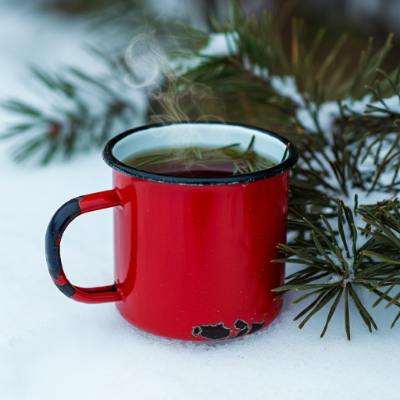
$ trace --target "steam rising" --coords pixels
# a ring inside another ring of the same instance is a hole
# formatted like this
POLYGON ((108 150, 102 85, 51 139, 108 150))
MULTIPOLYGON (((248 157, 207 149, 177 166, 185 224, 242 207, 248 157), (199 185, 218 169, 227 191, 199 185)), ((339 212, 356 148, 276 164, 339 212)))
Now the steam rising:
POLYGON ((191 82, 183 76, 176 72, 156 40, 152 35, 146 34, 141 34, 132 40, 126 51, 125 57, 126 63, 132 73, 125 77, 125 82, 134 89, 146 89, 148 98, 156 103, 161 109, 162 113, 155 113, 149 117, 150 122, 164 124, 170 122, 187 121, 194 120, 183 111, 183 104, 190 102, 192 112, 196 115, 195 120, 200 121, 218 120, 224 122, 221 117, 214 115, 207 114, 203 109, 205 102, 209 107, 216 103, 211 89, 204 85, 191 82))
POLYGON ((160 80, 161 74, 165 69, 169 62, 161 55, 161 50, 156 40, 151 36, 147 34, 143 34, 134 38, 131 42, 126 51, 125 58, 126 63, 133 73, 126 76, 125 80, 128 85, 136 89, 141 88, 148 87, 156 83, 160 80))
MULTIPOLYGON (((218 98, 214 97, 211 89, 205 85, 193 82, 188 79, 189 74, 182 72, 184 68, 174 68, 154 37, 148 34, 141 34, 133 39, 126 50, 125 59, 131 73, 125 77, 125 82, 133 88, 146 91, 147 97, 150 101, 150 109, 154 113, 149 118, 150 122, 160 125, 165 125, 175 122, 224 121, 220 116, 205 112, 205 108, 215 111, 222 110, 218 98), (153 106, 159 112, 154 112, 153 106), (184 111, 188 110, 190 115, 184 111)), ((152 162, 156 165, 161 163, 160 154, 174 155, 176 163, 180 160, 179 168, 190 169, 192 165, 207 168, 216 160, 211 158, 206 166, 207 158, 202 156, 209 149, 240 143, 240 147, 234 148, 240 153, 231 156, 231 162, 241 168, 238 161, 242 153, 246 155, 246 148, 253 148, 253 141, 255 137, 250 136, 250 129, 245 135, 234 136, 232 127, 228 129, 220 125, 217 129, 197 124, 188 124, 177 126, 165 126, 161 129, 151 129, 150 134, 158 140, 149 139, 145 157, 159 157, 155 160, 149 159, 145 161, 135 158, 138 154, 142 156, 137 149, 132 149, 131 160, 136 167, 145 165, 150 166, 152 162)), ((202 56, 209 57, 216 53, 219 57, 230 54, 231 50, 228 41, 234 39, 235 35, 218 34, 210 41, 204 49, 199 51, 198 55, 189 60, 189 65, 200 64, 204 60, 202 56), (220 51, 222 46, 226 46, 220 51)), ((248 170, 259 170, 270 166, 254 164, 248 170)), ((283 155, 276 157, 271 155, 272 151, 264 156, 273 159, 281 159, 283 155)), ((252 161, 243 156, 245 164, 242 170, 246 172, 246 165, 252 161)), ((279 154, 284 153, 279 144, 275 150, 279 154)), ((224 158, 218 152, 217 157, 224 158)), ((233 175, 236 169, 232 169, 233 175)))

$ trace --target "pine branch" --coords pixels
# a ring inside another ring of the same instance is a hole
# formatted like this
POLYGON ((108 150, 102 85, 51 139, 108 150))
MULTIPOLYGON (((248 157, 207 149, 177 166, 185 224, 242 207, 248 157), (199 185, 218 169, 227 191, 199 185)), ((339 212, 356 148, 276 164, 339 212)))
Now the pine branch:
POLYGON ((40 162, 46 164, 59 155, 66 159, 70 158, 78 152, 86 151, 94 147, 100 147, 123 126, 128 126, 137 112, 135 104, 127 95, 123 96, 126 88, 122 80, 122 73, 128 71, 122 61, 108 56, 97 48, 97 55, 103 59, 107 58, 108 67, 112 68, 113 74, 95 77, 75 68, 69 68, 58 74, 50 74, 36 66, 31 69, 31 73, 44 89, 47 99, 54 99, 46 105, 46 110, 38 108, 19 100, 7 100, 0 105, 10 113, 16 115, 20 122, 9 128, 4 134, 0 135, 0 139, 6 139, 15 138, 18 134, 19 140, 15 143, 14 158, 18 163, 36 155, 40 157, 40 162))
MULTIPOLYGON (((346 294, 345 299, 345 310, 347 310, 349 297, 353 299, 360 315, 370 331, 372 325, 377 331, 377 326, 371 316, 363 305, 354 288, 356 286, 363 286, 379 296, 373 307, 377 306, 383 300, 387 301, 387 308, 394 304, 399 307, 400 294, 390 298, 389 293, 400 284, 400 260, 398 256, 400 247, 400 204, 396 201, 386 201, 376 206, 363 206, 357 212, 362 215, 363 219, 368 225, 364 228, 355 226, 353 211, 338 199, 338 215, 335 224, 338 228, 333 230, 331 224, 326 217, 321 215, 321 221, 319 225, 315 225, 306 218, 303 218, 303 231, 307 232, 306 226, 311 229, 311 238, 304 240, 295 239, 295 244, 278 246, 285 258, 273 262, 287 262, 305 265, 304 269, 288 277, 284 286, 274 289, 275 292, 286 292, 293 289, 298 291, 309 290, 312 291, 296 299, 292 304, 297 304, 313 296, 319 297, 297 316, 296 320, 309 313, 299 326, 300 330, 309 319, 335 298, 328 315, 327 321, 321 336, 325 335, 329 323, 338 305, 344 289, 346 294), (357 240, 359 236, 357 230, 361 231, 364 236, 364 244, 360 245, 357 240), (384 293, 380 291, 380 287, 389 287, 384 293), (395 257, 387 256, 395 250, 395 257), (371 227, 377 228, 372 231, 371 227)), ((348 340, 350 338, 350 329, 349 316, 346 311, 345 323, 348 340)))
POLYGON ((1 135, 0 139, 15 139, 14 158, 18 163, 32 157, 45 164, 51 161, 58 156, 68 159, 81 152, 85 152, 92 148, 102 147, 108 139, 117 133, 131 127, 138 112, 135 96, 124 81, 124 76, 133 74, 126 64, 124 55, 128 42, 137 34, 139 29, 143 30, 143 22, 148 23, 146 30, 157 30, 164 38, 168 26, 141 0, 120 0, 112 2, 107 0, 99 4, 92 4, 99 11, 90 13, 87 18, 88 24, 96 33, 102 46, 97 47, 85 45, 87 51, 97 59, 99 64, 105 72, 101 74, 96 74, 71 67, 63 68, 58 74, 49 72, 39 67, 31 67, 31 74, 38 87, 38 105, 33 106, 20 99, 0 100, 0 106, 18 118, 18 122, 11 126, 1 135))
MULTIPOLYGON (((326 144, 326 139, 319 122, 318 112, 326 100, 341 100, 349 96, 360 98, 369 92, 361 88, 361 84, 373 87, 377 71, 390 48, 390 37, 382 49, 373 55, 371 42, 360 58, 360 67, 347 78, 345 57, 340 53, 346 36, 341 38, 322 62, 317 56, 320 48, 326 48, 323 29, 317 34, 311 47, 306 47, 304 23, 300 20, 293 21, 291 54, 285 51, 279 25, 266 10, 259 19, 255 16, 247 17, 237 1, 230 1, 230 18, 222 23, 212 20, 215 33, 207 34, 181 23, 176 25, 178 31, 174 34, 175 48, 170 50, 170 55, 180 60, 196 59, 200 61, 196 67, 188 68, 174 79, 173 86, 168 83, 170 73, 166 71, 165 99, 171 95, 180 99, 179 110, 171 104, 159 104, 161 98, 153 98, 150 112, 151 120, 170 120, 183 115, 185 119, 213 118, 268 127, 279 132, 301 146, 303 142, 300 138, 312 133, 298 117, 298 110, 303 107, 308 108, 317 128, 317 136, 314 142, 306 140, 311 145, 316 142, 326 144), (223 56, 204 54, 202 49, 215 34, 225 35, 230 54, 223 56), (278 87, 283 76, 292 76, 298 92, 297 98, 280 92, 278 87), (205 90, 212 95, 212 108, 207 96, 202 96, 205 90)), ((71 102, 72 112, 67 108, 50 115, 40 109, 41 118, 29 116, 28 122, 16 125, 17 131, 32 136, 33 143, 25 142, 28 151, 22 150, 17 152, 18 159, 22 159, 36 149, 46 146, 45 157, 51 157, 51 152, 71 155, 92 145, 97 146, 102 135, 93 135, 93 129, 105 131, 115 123, 123 124, 132 104, 119 96, 118 92, 97 96, 98 85, 103 84, 103 89, 112 89, 114 80, 86 74, 84 82, 75 82, 76 74, 72 78, 68 69, 48 88, 60 95, 55 104, 63 104, 65 97, 71 102), (82 100, 83 83, 88 84, 87 92, 95 95, 103 112, 96 113, 91 102, 86 102, 82 100), (47 131, 56 132, 59 126, 67 139, 58 141, 47 131), (75 97, 68 95, 68 89, 75 97), (85 140, 77 140, 85 135, 85 140), (30 133, 35 130, 41 134, 30 133), (45 124, 50 120, 50 127, 45 124)), ((118 46, 114 56, 96 51, 107 67, 109 77, 115 75, 116 69, 126 69, 123 60, 123 46, 118 46)), ((118 3, 111 12, 105 13, 98 26, 108 26, 132 15, 124 6, 130 7, 130 1, 118 3)), ((379 74, 384 78, 374 92, 385 95, 398 84, 399 76, 398 70, 388 74, 380 70, 379 74)), ((342 194, 347 194, 344 185, 345 174, 340 165, 347 163, 346 154, 342 153, 344 157, 334 161, 330 168, 337 178, 342 194)), ((386 157, 383 170, 394 168, 397 174, 397 163, 392 158, 394 151, 386 157)), ((53 74, 42 71, 36 78, 41 82, 53 74)), ((17 110, 9 100, 6 105, 10 111, 20 114, 23 107, 17 110)), ((346 119, 340 123, 345 128, 352 123, 348 119, 349 113, 342 112, 346 119)), ((15 127, 11 127, 6 137, 13 137, 15 127)), ((357 185, 361 185, 364 181, 359 175, 357 185)), ((299 170, 299 180, 304 179, 303 172, 299 170)), ((373 171, 367 180, 373 182, 373 171)), ((360 129, 358 134, 367 134, 360 129)), ((303 160, 309 156, 305 152, 303 160)), ((386 189, 393 189, 394 184, 386 189)), ((314 193, 318 191, 314 185, 314 193)))

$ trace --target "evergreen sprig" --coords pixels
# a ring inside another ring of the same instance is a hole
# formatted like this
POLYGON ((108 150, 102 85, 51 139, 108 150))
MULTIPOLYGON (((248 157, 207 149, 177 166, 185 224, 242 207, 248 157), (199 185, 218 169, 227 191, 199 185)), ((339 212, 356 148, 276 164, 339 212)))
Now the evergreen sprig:
MULTIPOLYGON (((273 290, 281 293, 278 297, 290 290, 311 291, 293 301, 292 304, 297 304, 313 296, 318 297, 295 317, 294 321, 306 315, 299 326, 301 330, 309 319, 335 298, 328 314, 326 324, 321 335, 321 339, 325 334, 329 323, 335 311, 344 291, 345 307, 345 327, 347 336, 350 341, 349 297, 353 299, 359 313, 371 333, 371 327, 378 329, 373 319, 364 306, 356 291, 357 286, 365 288, 379 297, 372 306, 374 308, 384 300, 388 303, 385 308, 395 305, 400 308, 400 294, 390 297, 390 292, 400 284, 400 259, 397 254, 400 247, 400 223, 399 202, 387 201, 377 206, 363 206, 356 212, 362 215, 367 226, 362 228, 355 225, 353 212, 342 200, 338 200, 337 230, 332 228, 331 224, 325 216, 321 215, 321 225, 317 227, 303 216, 303 224, 310 228, 312 238, 307 241, 295 239, 293 245, 279 245, 280 250, 286 255, 285 259, 274 260, 277 262, 289 262, 295 264, 305 265, 305 269, 299 271, 287 277, 287 283, 283 286, 273 290), (358 235, 357 229, 364 235, 364 242, 361 246, 357 244, 358 235), (351 237, 346 237, 346 233, 350 229, 351 237), (383 287, 387 288, 384 293, 379 289, 383 287), (371 227, 377 228, 372 231, 371 227)), ((400 312, 396 317, 391 327, 393 327, 400 316, 400 312)))
POLYGON ((343 294, 345 301, 345 327, 347 336, 350 341, 349 296, 353 299, 362 318, 369 330, 373 327, 377 330, 376 324, 362 303, 354 288, 358 284, 367 284, 373 286, 377 285, 377 274, 386 273, 386 263, 373 263, 367 259, 367 251, 375 246, 375 238, 370 238, 361 247, 357 243, 358 235, 354 220, 353 212, 342 200, 338 200, 337 228, 333 228, 329 221, 324 215, 320 215, 321 221, 320 226, 316 226, 304 216, 301 223, 311 231, 311 238, 307 240, 296 239, 292 245, 279 245, 279 249, 286 255, 285 259, 274 260, 277 262, 286 262, 304 265, 307 267, 287 277, 287 282, 284 286, 274 289, 274 291, 283 293, 293 289, 300 291, 306 290, 310 292, 296 299, 292 304, 297 304, 313 296, 318 295, 316 299, 294 318, 294 321, 306 315, 299 327, 301 330, 308 320, 331 301, 335 299, 330 309, 325 326, 321 335, 321 339, 325 334, 329 323, 336 309, 343 294), (350 230, 350 237, 346 237, 346 223, 350 230))
MULTIPOLYGON (((362 252, 366 256, 386 264, 385 271, 379 277, 381 278, 377 284, 365 286, 379 296, 378 300, 371 307, 375 307, 385 299, 387 302, 385 309, 395 305, 400 308, 400 292, 391 297, 389 295, 392 290, 399 287, 400 283, 400 259, 399 255, 400 247, 400 202, 396 199, 386 201, 373 209, 363 206, 358 211, 366 225, 365 229, 359 228, 360 231, 373 237, 377 245, 371 250, 368 249, 362 252), (383 287, 387 287, 386 291, 382 292, 378 290, 383 287)), ((391 328, 395 325, 400 316, 400 311, 393 322, 391 328)), ((380 274, 376 271, 377 276, 380 274)))
POLYGON ((128 71, 123 59, 112 57, 100 49, 90 49, 103 61, 112 73, 101 75, 94 77, 76 68, 66 68, 63 73, 51 74, 38 67, 31 67, 32 75, 44 89, 48 102, 45 107, 41 108, 17 99, 13 99, 3 102, 1 106, 19 119, 18 123, 10 127, 7 132, 0 135, 1 140, 22 136, 21 140, 15 145, 14 158, 18 163, 36 155, 40 157, 40 162, 45 165, 58 155, 66 159, 70 158, 79 152, 86 151, 94 147, 101 147, 114 134, 120 129, 131 123, 137 111, 137 105, 129 97, 123 81, 123 74, 128 71))
MULTIPOLYGON (((225 119, 235 122, 252 121, 258 124, 279 125, 280 131, 289 134, 302 133, 308 131, 297 118, 295 112, 299 105, 295 100, 276 91, 271 83, 273 77, 293 77, 298 90, 311 113, 316 116, 319 108, 325 101, 339 101, 346 98, 360 99, 371 91, 368 87, 374 87, 378 71, 391 48, 392 34, 382 48, 373 54, 372 48, 373 40, 369 40, 366 50, 362 52, 359 61, 359 67, 348 73, 349 56, 342 49, 348 35, 343 35, 333 47, 324 41, 326 30, 322 28, 315 37, 310 47, 306 40, 306 29, 304 21, 295 18, 292 23, 291 51, 285 51, 284 37, 281 31, 282 26, 275 22, 280 20, 279 16, 275 18, 265 10, 260 17, 255 15, 247 16, 242 9, 238 1, 231 0, 230 5, 230 18, 222 23, 212 19, 214 32, 226 35, 226 40, 232 54, 221 56, 203 55, 201 47, 192 46, 197 42, 204 42, 204 32, 181 25, 182 33, 177 37, 178 45, 169 53, 177 58, 198 59, 202 62, 194 68, 189 68, 182 76, 181 91, 186 91, 191 82, 200 82, 205 84, 222 99, 225 119), (332 48, 324 58, 320 57, 320 49, 332 48)), ((379 83, 379 92, 384 97, 391 86, 388 80, 379 83)), ((397 70, 387 76, 397 79, 397 70)), ((316 118, 317 129, 320 124, 316 118)))

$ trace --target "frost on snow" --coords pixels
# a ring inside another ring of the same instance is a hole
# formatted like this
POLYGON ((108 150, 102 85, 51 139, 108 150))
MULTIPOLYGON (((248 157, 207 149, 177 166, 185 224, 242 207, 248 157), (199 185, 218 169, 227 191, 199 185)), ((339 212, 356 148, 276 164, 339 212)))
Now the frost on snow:
POLYGON ((209 36, 209 40, 207 45, 200 52, 201 55, 206 56, 226 56, 234 54, 238 52, 237 46, 235 41, 238 37, 238 35, 235 31, 230 33, 211 33, 209 36))
MULTIPOLYGON (((325 102, 317 109, 314 103, 310 103, 307 107, 303 105, 298 108, 296 112, 297 119, 299 120, 304 128, 311 132, 317 132, 318 128, 312 114, 316 114, 316 119, 322 131, 330 131, 336 117, 340 116, 340 108, 338 102, 325 102)), ((342 106, 346 108, 349 112, 357 114, 364 114, 366 111, 370 116, 383 117, 386 115, 384 111, 375 110, 375 108, 400 113, 400 101, 399 96, 395 95, 389 98, 383 99, 385 106, 379 101, 375 102, 371 102, 373 96, 369 95, 365 95, 362 100, 346 99, 341 102, 342 106)))
POLYGON ((175 59, 170 62, 172 68, 177 69, 181 72, 184 73, 189 70, 197 68, 204 61, 206 57, 220 57, 232 55, 238 52, 236 41, 239 35, 235 32, 231 32, 227 33, 209 33, 209 40, 206 46, 198 52, 199 56, 198 57, 184 58, 179 58, 175 59))
POLYGON ((298 91, 294 76, 282 76, 284 77, 276 76, 272 76, 270 79, 271 86, 273 87, 276 92, 285 97, 290 98, 294 102, 298 104, 303 104, 304 102, 303 97, 298 91))
POLYGON ((337 274, 333 274, 329 281, 326 283, 335 283, 341 281, 343 281, 342 285, 345 287, 349 281, 350 283, 354 278, 354 261, 352 257, 347 257, 347 255, 342 253, 345 261, 348 265, 349 269, 349 275, 347 276, 345 275, 345 271, 341 263, 337 257, 331 252, 327 252, 327 255, 343 274, 339 275, 337 274))

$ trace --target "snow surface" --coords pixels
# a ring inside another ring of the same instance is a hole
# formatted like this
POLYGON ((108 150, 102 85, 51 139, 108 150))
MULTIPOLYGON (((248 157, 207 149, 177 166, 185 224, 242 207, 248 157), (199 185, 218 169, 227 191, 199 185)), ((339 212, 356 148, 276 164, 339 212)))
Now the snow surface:
MULTIPOLYGON (((366 110, 369 115, 380 117, 388 116, 384 111, 376 111, 375 107, 384 110, 392 111, 396 113, 400 113, 400 98, 397 94, 383 100, 384 105, 381 101, 372 102, 372 95, 366 95, 360 100, 347 99, 341 102, 348 110, 357 114, 363 114, 366 110)), ((335 118, 340 116, 340 109, 337 102, 325 102, 319 107, 317 114, 317 118, 320 126, 323 131, 327 131, 331 130, 335 118)), ((310 111, 316 112, 314 104, 310 104, 309 108, 305 107, 302 102, 297 101, 298 104, 303 105, 296 112, 296 116, 303 126, 305 128, 312 132, 317 132, 317 127, 310 111)), ((284 86, 290 94, 289 97, 295 99, 297 89, 294 82, 295 90, 292 89, 293 85, 290 81, 288 81, 289 85, 284 86)), ((277 91, 283 95, 287 95, 285 91, 282 89, 277 91)))
MULTIPOLYGON (((97 151, 66 164, 54 164, 48 168, 14 165, 9 156, 8 143, 0 142, 0 182, 3 188, 0 203, 0 317, 0 397, 7 400, 88 399, 236 399, 252 398, 309 400, 332 399, 397 399, 400 388, 397 370, 400 348, 398 340, 400 325, 390 331, 389 326, 397 311, 393 308, 383 312, 383 304, 370 311, 380 328, 379 332, 369 333, 354 307, 351 306, 352 341, 347 341, 344 330, 342 305, 333 318, 324 339, 319 339, 328 309, 313 317, 300 332, 292 320, 302 307, 288 304, 298 295, 291 292, 278 319, 263 331, 243 339, 219 344, 196 344, 163 339, 142 332, 125 321, 112 304, 88 305, 69 300, 57 290, 48 275, 44 254, 44 234, 49 220, 58 207, 66 201, 79 195, 111 188, 111 172, 97 151)), ((33 61, 56 67, 61 61, 89 68, 97 68, 79 48, 84 32, 80 24, 37 16, 21 8, 17 9, 0 0, 0 83, 1 97, 12 94, 31 100, 35 98, 28 89, 26 63, 33 61)), ((66 273, 73 284, 85 286, 105 285, 112 282, 112 215, 110 209, 83 215, 72 223, 64 235, 62 253, 66 273)), ((5 113, 0 111, 0 129, 4 127, 5 113)))
POLYGON ((196 68, 209 57, 222 57, 232 55, 238 52, 237 45, 235 40, 237 37, 237 32, 232 32, 230 33, 211 33, 209 36, 209 40, 206 46, 199 51, 200 57, 194 57, 190 59, 186 58, 176 58, 170 62, 170 66, 174 69, 178 69, 181 73, 185 73, 188 70, 196 68))
MULTIPOLYGON (((345 280, 343 274, 337 275, 339 274, 332 274, 331 278, 326 282, 329 283, 333 283, 338 282, 344 280, 345 285, 346 284, 354 279, 354 260, 352 256, 348 257, 344 251, 343 254, 343 258, 347 264, 349 269, 349 274, 347 278, 345 280)), ((327 256, 331 259, 340 272, 344 272, 344 269, 341 263, 337 257, 333 252, 327 252, 327 256)))

